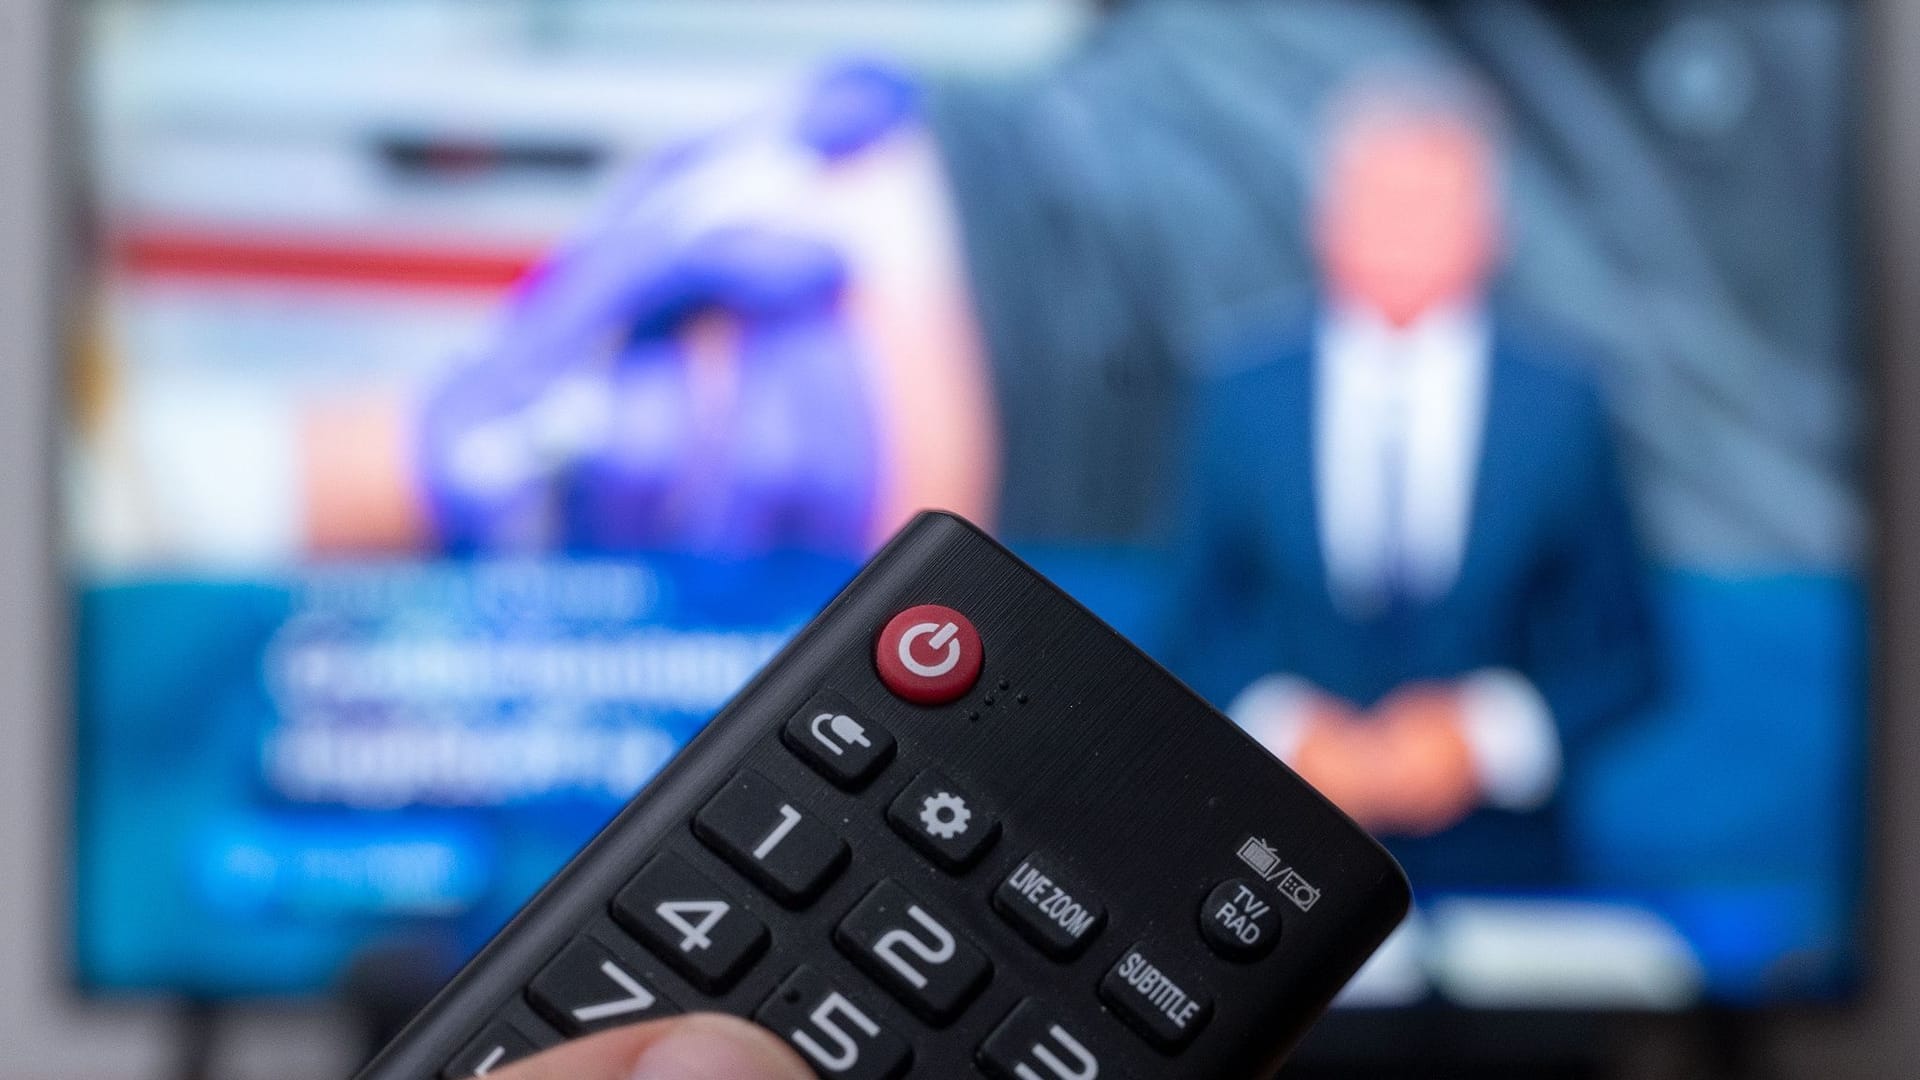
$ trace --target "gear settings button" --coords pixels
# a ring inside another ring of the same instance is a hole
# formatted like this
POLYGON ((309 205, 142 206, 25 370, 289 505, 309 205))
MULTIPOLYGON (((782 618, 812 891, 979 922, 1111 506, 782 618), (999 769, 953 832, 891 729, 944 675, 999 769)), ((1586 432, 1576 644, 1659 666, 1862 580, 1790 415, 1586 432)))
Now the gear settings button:
POLYGON ((1000 828, 996 817, 975 797, 963 791, 937 770, 928 769, 918 774, 888 808, 887 817, 892 827, 925 855, 948 872, 959 873, 975 863, 996 839, 1000 828))

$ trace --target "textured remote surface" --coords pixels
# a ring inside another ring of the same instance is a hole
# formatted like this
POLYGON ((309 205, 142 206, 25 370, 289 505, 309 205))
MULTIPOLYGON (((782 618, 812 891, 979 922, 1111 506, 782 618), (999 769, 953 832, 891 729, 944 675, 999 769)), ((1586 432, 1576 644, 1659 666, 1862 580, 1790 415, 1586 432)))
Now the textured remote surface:
POLYGON ((932 513, 916 518, 361 1074, 362 1080, 474 1077, 575 1035, 679 1012, 714 1009, 754 1018, 796 1047, 822 1076, 882 1080, 906 1076, 1064 1080, 1266 1077, 1407 910, 1406 878, 1382 848, 1233 724, 1011 554, 962 520, 932 513))

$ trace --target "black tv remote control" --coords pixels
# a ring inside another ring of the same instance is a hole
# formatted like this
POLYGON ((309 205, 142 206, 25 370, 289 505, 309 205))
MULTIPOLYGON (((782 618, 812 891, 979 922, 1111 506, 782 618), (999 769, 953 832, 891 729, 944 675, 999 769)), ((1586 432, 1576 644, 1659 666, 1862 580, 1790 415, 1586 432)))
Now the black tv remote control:
POLYGON ((684 1011, 717 1010, 752 1018, 791 1043, 822 1077, 883 1080, 906 1076, 1065 1080, 1267 1076, 1407 911, 1410 889, 1393 858, 1329 802, 1137 649, 979 530, 950 514, 921 514, 362 1071, 361 1080, 461 1080, 586 1032, 684 1011))

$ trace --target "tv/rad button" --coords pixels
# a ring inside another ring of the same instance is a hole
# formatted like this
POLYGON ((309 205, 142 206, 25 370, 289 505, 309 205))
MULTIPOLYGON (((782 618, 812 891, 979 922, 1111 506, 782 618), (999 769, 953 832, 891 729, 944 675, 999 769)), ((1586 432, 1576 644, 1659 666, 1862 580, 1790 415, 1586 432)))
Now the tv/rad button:
POLYGON ((1271 952, 1281 933, 1281 919, 1277 909, 1278 899, 1246 879, 1231 879, 1221 883, 1213 889, 1203 903, 1200 914, 1201 936, 1215 952, 1227 959, 1244 962, 1256 960, 1271 952))

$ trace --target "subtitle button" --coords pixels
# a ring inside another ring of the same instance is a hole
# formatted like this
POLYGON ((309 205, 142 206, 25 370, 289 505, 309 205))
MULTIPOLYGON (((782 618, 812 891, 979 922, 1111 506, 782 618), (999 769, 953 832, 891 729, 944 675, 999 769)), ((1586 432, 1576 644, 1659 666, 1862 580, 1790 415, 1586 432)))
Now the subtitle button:
POLYGON ((1216 953, 1229 960, 1249 962, 1262 958, 1272 951, 1282 932, 1281 920, 1273 897, 1244 879, 1230 879, 1216 886, 1204 900, 1200 913, 1201 936, 1216 953))
POLYGON ((1145 956, 1139 945, 1128 950, 1100 982, 1100 997, 1117 1015, 1155 1047, 1168 1053, 1179 1051, 1189 1044, 1211 1018, 1212 1000, 1191 977, 1170 972, 1145 956))

